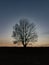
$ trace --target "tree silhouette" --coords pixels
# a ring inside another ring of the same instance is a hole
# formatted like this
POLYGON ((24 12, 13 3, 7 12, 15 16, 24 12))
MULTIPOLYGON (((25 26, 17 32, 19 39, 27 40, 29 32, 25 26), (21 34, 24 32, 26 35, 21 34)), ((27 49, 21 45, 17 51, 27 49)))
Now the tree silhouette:
POLYGON ((13 33, 12 37, 16 38, 15 39, 14 44, 15 44, 20 41, 21 43, 22 41, 23 46, 26 47, 29 42, 36 42, 37 40, 37 34, 35 30, 36 29, 34 23, 28 23, 30 22, 26 19, 20 19, 19 23, 15 24, 15 26, 13 28, 13 33))

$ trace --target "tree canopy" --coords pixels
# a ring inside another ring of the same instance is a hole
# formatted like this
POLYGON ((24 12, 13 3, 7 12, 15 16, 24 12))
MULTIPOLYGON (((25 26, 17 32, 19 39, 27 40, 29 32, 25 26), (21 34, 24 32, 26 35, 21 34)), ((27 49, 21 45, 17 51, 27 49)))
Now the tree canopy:
POLYGON ((37 36, 38 38, 36 31, 34 30, 36 30, 35 26, 33 22, 31 24, 28 19, 20 19, 19 23, 16 23, 14 27, 13 28, 13 33, 12 37, 16 38, 15 39, 14 44, 15 44, 20 41, 21 43, 22 41, 23 46, 26 47, 29 42, 36 42, 37 40, 37 36))

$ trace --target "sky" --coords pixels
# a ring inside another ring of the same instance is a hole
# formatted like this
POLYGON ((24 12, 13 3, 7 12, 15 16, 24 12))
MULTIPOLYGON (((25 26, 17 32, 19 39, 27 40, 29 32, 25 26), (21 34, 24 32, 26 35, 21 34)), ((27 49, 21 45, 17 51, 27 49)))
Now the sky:
POLYGON ((0 0, 0 43, 4 42, 3 43, 6 41, 7 42, 8 40, 9 43, 12 42, 13 38, 11 37, 12 35, 13 27, 18 21, 19 23, 19 19, 24 18, 24 17, 28 19, 29 19, 30 22, 34 22, 36 24, 36 28, 38 35, 38 41, 42 43, 41 44, 45 43, 49 43, 49 39, 48 41, 49 35, 49 0, 0 0))

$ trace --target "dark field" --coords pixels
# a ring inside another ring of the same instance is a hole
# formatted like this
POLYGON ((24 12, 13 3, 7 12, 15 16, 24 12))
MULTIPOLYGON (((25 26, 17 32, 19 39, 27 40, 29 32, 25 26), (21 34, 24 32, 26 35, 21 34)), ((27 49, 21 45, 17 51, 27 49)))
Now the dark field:
POLYGON ((27 65, 29 64, 32 65, 30 64, 35 65, 49 65, 49 52, 48 54, 49 50, 48 48, 15 48, 17 47, 13 48, 15 47, 9 48, 11 47, 7 48, 2 48, 1 46, 0 51, 0 65, 20 65, 18 64, 22 65, 26 64, 24 65, 28 64, 27 65))

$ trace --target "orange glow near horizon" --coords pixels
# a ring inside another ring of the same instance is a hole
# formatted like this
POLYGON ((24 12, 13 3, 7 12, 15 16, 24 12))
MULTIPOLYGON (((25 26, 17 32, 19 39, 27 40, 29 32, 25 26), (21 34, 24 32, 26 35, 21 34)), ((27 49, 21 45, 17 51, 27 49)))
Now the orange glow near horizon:
MULTIPOLYGON (((47 37, 40 37, 36 43, 31 43, 30 46, 33 47, 38 47, 42 46, 45 47, 43 46, 47 47, 48 46, 49 48, 49 36, 47 37)), ((0 47, 3 46, 8 46, 6 47, 10 46, 8 47, 12 46, 10 47, 16 46, 20 47, 23 46, 23 45, 19 43, 20 44, 13 44, 13 39, 11 38, 0 38, 0 47)), ((28 43, 28 45, 29 45, 29 44, 28 43)))

